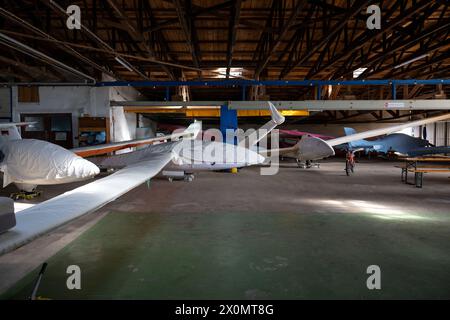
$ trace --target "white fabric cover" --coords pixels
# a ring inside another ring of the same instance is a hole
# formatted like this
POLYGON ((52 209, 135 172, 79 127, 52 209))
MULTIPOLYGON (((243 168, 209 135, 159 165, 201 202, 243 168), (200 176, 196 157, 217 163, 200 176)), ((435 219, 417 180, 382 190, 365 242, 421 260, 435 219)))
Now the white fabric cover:
POLYGON ((9 124, 0 124, 0 147, 5 143, 9 141, 16 140, 20 140, 21 138, 20 134, 16 125, 8 123, 9 124))
POLYGON ((87 213, 94 211, 122 195, 156 175, 172 158, 172 153, 166 153, 154 154, 151 158, 122 169, 111 175, 80 187, 20 212, 16 214, 17 223, 16 227, 0 235, 0 254, 6 253, 67 222, 87 213))
POLYGON ((14 140, 6 142, 2 145, 1 150, 5 157, 0 165, 0 170, 4 172, 3 187, 12 182, 40 185, 66 183, 90 178, 99 173, 99 168, 92 163, 57 145, 45 141, 32 139, 25 139, 23 140, 14 140))

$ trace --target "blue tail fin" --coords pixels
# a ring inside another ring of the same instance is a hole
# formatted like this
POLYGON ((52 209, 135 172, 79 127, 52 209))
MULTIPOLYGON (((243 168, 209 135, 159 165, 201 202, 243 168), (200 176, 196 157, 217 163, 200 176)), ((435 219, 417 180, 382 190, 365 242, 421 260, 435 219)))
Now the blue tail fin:
POLYGON ((344 127, 345 134, 346 136, 350 135, 355 134, 357 133, 355 129, 347 127, 344 127))
MULTIPOLYGON (((350 150, 354 150, 355 149, 368 147, 371 144, 367 141, 365 140, 359 140, 355 141, 349 142, 347 144, 350 150)), ((357 133, 355 129, 348 127, 344 127, 344 131, 346 136, 352 135, 357 133)))

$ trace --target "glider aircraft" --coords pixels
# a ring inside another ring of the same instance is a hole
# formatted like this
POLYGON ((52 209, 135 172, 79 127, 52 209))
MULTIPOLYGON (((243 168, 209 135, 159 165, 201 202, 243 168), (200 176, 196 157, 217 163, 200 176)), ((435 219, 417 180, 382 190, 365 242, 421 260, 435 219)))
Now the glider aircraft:
POLYGON ((443 115, 410 122, 399 125, 396 125, 384 128, 370 130, 359 133, 354 133, 341 137, 325 140, 309 135, 303 135, 299 142, 292 147, 267 150, 263 150, 258 153, 269 158, 274 151, 281 156, 285 157, 294 158, 297 162, 306 161, 314 161, 326 158, 335 155, 334 147, 344 144, 350 143, 364 139, 375 137, 388 134, 392 134, 407 128, 418 126, 450 119, 450 113, 443 115))
MULTIPOLYGON (((135 151, 103 158, 99 165, 106 166, 123 167, 112 174, 79 187, 19 212, 16 216, 16 226, 0 235, 0 254, 10 251, 59 226, 82 215, 93 212, 155 176, 173 160, 181 167, 185 166, 200 170, 215 170, 219 168, 242 167, 261 163, 266 159, 256 152, 241 146, 213 141, 200 143, 200 147, 183 142, 196 138, 201 129, 200 122, 194 122, 185 131, 167 136, 114 143, 68 150, 49 142, 31 139, 21 139, 16 124, 10 123, 0 125, 3 134, 0 143, 0 149, 2 157, 0 167, 6 177, 4 184, 15 183, 20 187, 32 190, 39 184, 57 184, 85 180, 93 177, 99 173, 98 166, 80 156, 88 156, 104 154, 118 150, 163 141, 164 143, 150 145, 135 151), (203 149, 224 152, 221 162, 211 162, 206 158, 203 149)), ((270 109, 272 113, 272 119, 261 128, 263 133, 255 138, 253 144, 258 142, 285 119, 272 105, 270 109)))
MULTIPOLYGON (((428 155, 450 153, 450 147, 437 147, 433 145, 427 140, 410 136, 402 133, 393 133, 375 140, 368 141, 363 139, 347 143, 347 149, 352 150, 363 150, 367 153, 371 151, 375 151, 379 153, 387 154, 392 152, 400 156, 409 156, 428 155)), ((344 128, 345 134, 350 135, 358 133, 352 128, 344 128)))

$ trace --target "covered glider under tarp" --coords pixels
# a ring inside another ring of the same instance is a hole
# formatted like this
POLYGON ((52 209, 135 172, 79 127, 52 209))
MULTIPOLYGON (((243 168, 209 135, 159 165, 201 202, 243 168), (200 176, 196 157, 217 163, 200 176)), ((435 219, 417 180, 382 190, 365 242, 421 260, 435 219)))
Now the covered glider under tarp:
POLYGON ((0 235, 0 254, 3 254, 23 245, 39 236, 44 234, 57 227, 86 213, 92 212, 112 201, 153 177, 165 166, 171 161, 174 153, 169 151, 162 153, 160 152, 149 155, 147 159, 133 164, 122 169, 111 175, 65 193, 28 209, 26 209, 16 214, 17 226, 14 228, 0 235))
POLYGON ((35 185, 42 185, 66 183, 90 178, 99 173, 99 168, 95 165, 70 151, 59 146, 45 141, 32 139, 18 139, 5 142, 2 145, 1 150, 4 156, 0 164, 0 170, 4 173, 3 182, 4 187, 12 182, 19 183, 25 183, 35 185))

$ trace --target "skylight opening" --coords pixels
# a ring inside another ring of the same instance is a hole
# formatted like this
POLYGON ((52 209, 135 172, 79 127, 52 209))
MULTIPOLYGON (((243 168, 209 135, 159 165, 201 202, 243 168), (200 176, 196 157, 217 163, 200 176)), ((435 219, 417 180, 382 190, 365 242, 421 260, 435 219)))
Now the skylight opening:
POLYGON ((359 68, 353 71, 353 78, 358 78, 361 74, 367 70, 367 68, 359 68))
MULTIPOLYGON (((241 77, 243 72, 243 68, 230 68, 230 74, 229 72, 230 77, 241 77)), ((216 73, 216 78, 226 78, 226 74, 227 68, 225 67, 223 68, 218 68, 214 70, 217 74, 216 73)))

